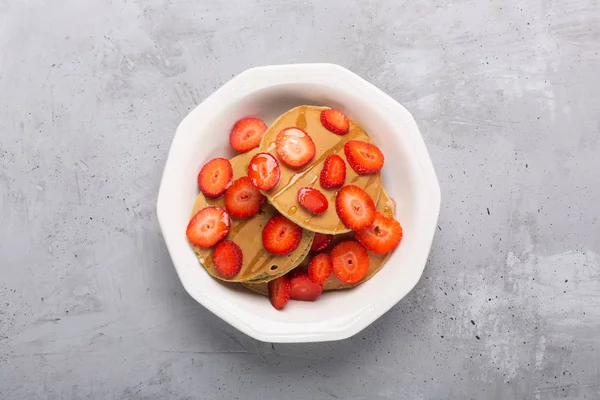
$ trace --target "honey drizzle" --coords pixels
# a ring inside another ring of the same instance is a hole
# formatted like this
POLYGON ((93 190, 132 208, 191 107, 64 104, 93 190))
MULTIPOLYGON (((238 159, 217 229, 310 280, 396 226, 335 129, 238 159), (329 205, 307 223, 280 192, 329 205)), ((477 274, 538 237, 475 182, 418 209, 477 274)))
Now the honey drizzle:
MULTIPOLYGON (((269 260, 270 256, 268 252, 264 251, 260 248, 258 252, 257 252, 252 260, 246 267, 249 271, 249 272, 253 273, 265 267, 269 260), (261 264, 260 263, 260 268, 257 268, 258 261, 263 258, 267 259, 261 264)), ((275 263, 275 257, 273 257, 273 263, 275 263)))
POLYGON ((296 126, 301 129, 304 130, 305 130, 307 126, 307 122, 305 114, 306 106, 305 108, 304 106, 303 111, 301 111, 296 120, 296 126))
MULTIPOLYGON (((257 222, 256 215, 245 219, 241 221, 232 219, 232 222, 228 237, 226 238, 229 240, 233 240, 238 235, 242 228, 246 226, 250 222, 257 222)), ((274 210, 262 210, 262 208, 260 212, 264 212, 267 217, 267 221, 272 215, 276 214, 274 210)))

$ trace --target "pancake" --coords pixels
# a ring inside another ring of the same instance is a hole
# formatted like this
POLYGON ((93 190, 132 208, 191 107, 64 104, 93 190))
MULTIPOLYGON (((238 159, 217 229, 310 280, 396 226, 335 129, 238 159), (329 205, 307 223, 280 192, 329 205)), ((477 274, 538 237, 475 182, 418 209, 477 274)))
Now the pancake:
MULTIPOLYGON (((341 222, 336 212, 335 205, 335 197, 338 190, 321 188, 319 178, 325 159, 330 155, 338 153, 345 161, 344 146, 350 139, 372 143, 362 128, 350 118, 350 131, 345 135, 337 135, 327 130, 320 122, 320 113, 329 107, 301 106, 288 111, 279 117, 269 128, 265 133, 259 146, 260 152, 267 152, 278 158, 275 144, 278 133, 285 128, 294 127, 302 129, 308 133, 316 146, 316 153, 313 161, 304 167, 296 169, 286 166, 283 162, 279 162, 281 175, 279 183, 271 190, 262 192, 267 196, 268 201, 284 216, 302 227, 311 231, 329 234, 338 234, 350 232, 341 222), (299 205, 297 201, 297 191, 304 186, 313 187, 321 191, 327 197, 329 204, 328 208, 323 214, 315 215, 309 212, 299 205)), ((381 173, 365 175, 358 175, 349 165, 346 160, 346 178, 345 185, 352 184, 361 188, 369 194, 376 204, 381 191, 381 173)))
MULTIPOLYGON (((323 290, 326 291, 351 288, 365 282, 371 278, 384 266, 392 252, 385 254, 378 254, 367 251, 370 259, 369 267, 364 278, 355 284, 347 284, 339 280, 333 273, 323 284, 323 290)), ((394 217, 394 203, 388 196, 386 192, 382 189, 379 201, 376 209, 389 218, 394 217)), ((257 293, 268 296, 268 287, 266 283, 256 284, 245 281, 244 286, 257 293)), ((338 243, 347 240, 354 240, 354 234, 351 232, 344 234, 335 236, 330 249, 338 243)), ((306 268, 313 254, 312 253, 297 267, 298 271, 306 268)))
MULTIPOLYGON (((304 259, 310 250, 314 236, 313 232, 303 230, 302 238, 297 248, 289 254, 284 256, 278 256, 268 253, 262 246, 262 231, 267 222, 274 216, 278 214, 277 210, 265 201, 259 213, 249 218, 243 219, 238 219, 231 217, 231 224, 230 231, 226 239, 234 242, 241 248, 243 255, 243 264, 239 273, 231 278, 224 277, 215 268, 212 257, 213 250, 193 246, 201 263, 210 275, 223 281, 236 282, 248 281, 259 282, 271 280, 286 273, 295 267, 304 259)), ((230 160, 233 170, 233 180, 247 175, 247 170, 250 160, 259 151, 255 149, 249 152, 241 154, 230 160)), ((215 205, 225 209, 224 195, 217 199, 206 198, 201 192, 197 198, 193 209, 192 216, 196 214, 200 209, 210 205, 215 205)))

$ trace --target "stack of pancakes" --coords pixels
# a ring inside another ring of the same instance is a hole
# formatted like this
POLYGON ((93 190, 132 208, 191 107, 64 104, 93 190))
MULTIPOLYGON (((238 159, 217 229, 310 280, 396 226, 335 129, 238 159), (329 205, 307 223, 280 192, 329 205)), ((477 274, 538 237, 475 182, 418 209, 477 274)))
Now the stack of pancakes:
MULTIPOLYGON (((268 295, 267 283, 295 269, 305 269, 314 254, 311 249, 315 233, 335 235, 332 243, 326 251, 340 242, 354 238, 353 232, 344 226, 337 214, 334 206, 330 206, 323 214, 316 215, 309 212, 297 203, 297 193, 300 188, 309 186, 319 189, 327 198, 330 205, 334 205, 337 190, 321 188, 318 178, 328 155, 337 154, 344 158, 344 145, 351 139, 371 143, 370 138, 356 122, 350 119, 350 131, 345 135, 334 135, 327 131, 320 121, 320 113, 328 107, 299 106, 281 115, 264 134, 259 147, 248 152, 237 155, 230 160, 233 170, 233 180, 247 175, 248 166, 253 156, 260 152, 270 153, 276 157, 275 138, 282 129, 296 127, 309 133, 316 147, 315 157, 310 163, 300 169, 291 169, 281 162, 279 183, 269 191, 262 191, 267 200, 262 206, 259 213, 249 218, 243 219, 232 218, 228 239, 239 245, 243 253, 243 262, 240 272, 232 277, 225 277, 218 272, 212 259, 213 249, 193 246, 200 262, 210 275, 220 280, 239 283, 257 293, 268 295), (267 222, 279 213, 303 228, 302 238, 296 249, 283 257, 265 251, 262 244, 262 231, 267 222)), ((347 167, 346 184, 356 185, 369 194, 377 206, 377 210, 389 218, 394 218, 394 204, 382 187, 381 172, 368 175, 358 175, 353 169, 347 167)), ((364 278, 355 284, 345 284, 333 274, 323 283, 323 291, 353 287, 369 279, 382 268, 391 253, 379 254, 368 252, 370 260, 368 271, 364 278)), ((196 200, 192 215, 207 206, 214 205, 225 208, 223 197, 215 199, 209 198, 200 193, 196 200)))

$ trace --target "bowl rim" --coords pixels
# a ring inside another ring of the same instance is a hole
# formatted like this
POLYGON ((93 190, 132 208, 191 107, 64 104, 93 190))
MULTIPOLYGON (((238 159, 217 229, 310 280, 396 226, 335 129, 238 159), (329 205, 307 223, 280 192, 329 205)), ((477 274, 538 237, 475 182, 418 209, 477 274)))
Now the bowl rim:
POLYGON ((390 309, 411 291, 422 276, 435 234, 441 203, 441 190, 433 165, 420 131, 411 113, 401 104, 366 80, 345 68, 336 64, 319 63, 289 64, 255 67, 242 72, 223 85, 187 114, 178 126, 171 143, 161 180, 157 201, 157 216, 163 237, 177 274, 184 288, 189 295, 214 314, 239 330, 258 340, 266 342, 313 342, 339 340, 353 336, 368 326, 390 309), (402 134, 408 135, 420 172, 426 179, 428 195, 424 198, 430 211, 428 223, 424 225, 423 253, 419 258, 419 275, 405 285, 407 289, 392 296, 383 297, 377 308, 377 317, 373 319, 355 318, 341 327, 333 328, 325 332, 301 332, 271 333, 254 328, 210 297, 195 290, 183 274, 182 268, 178 268, 178 256, 175 242, 177 239, 168 234, 168 194, 166 188, 176 161, 173 155, 177 150, 179 132, 186 129, 195 115, 220 108, 219 104, 227 99, 240 99, 252 93, 277 85, 302 83, 325 84, 325 79, 333 77, 344 83, 354 82, 370 100, 376 102, 389 117, 401 118, 412 127, 402 134), (244 83, 249 80, 253 83, 250 86, 244 83))

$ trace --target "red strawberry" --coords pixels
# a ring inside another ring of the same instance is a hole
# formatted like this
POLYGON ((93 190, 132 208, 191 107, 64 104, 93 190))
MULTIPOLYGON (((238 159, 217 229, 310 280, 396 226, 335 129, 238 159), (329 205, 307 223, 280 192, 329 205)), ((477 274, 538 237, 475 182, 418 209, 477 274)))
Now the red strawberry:
POLYGON ((363 229, 371 226, 375 218, 376 209, 373 200, 365 191, 358 187, 353 185, 346 185, 336 194, 336 211, 343 224, 348 228, 354 230, 363 229))
POLYGON ((344 152, 347 160, 351 167, 360 175, 369 174, 378 172, 382 169, 384 162, 384 157, 379 148, 372 144, 359 141, 348 141, 344 147, 344 152))
POLYGON ((261 190, 269 190, 276 186, 280 178, 280 171, 279 164, 275 158, 270 153, 257 153, 252 159, 248 167, 248 175, 254 185, 261 190))
POLYGON ((198 176, 198 185, 203 194, 207 197, 215 198, 222 195, 231 183, 233 172, 232 167, 228 159, 221 158, 214 158, 203 166, 198 176))
POLYGON ((344 135, 348 133, 350 124, 349 119, 344 113, 339 110, 333 109, 329 109, 321 112, 320 119, 323 126, 328 130, 336 134, 340 135, 344 135))
POLYGON ((260 119, 252 117, 247 117, 241 119, 235 123, 230 133, 229 140, 232 147, 237 151, 241 153, 246 152, 259 146, 261 140, 263 135, 267 129, 267 125, 260 119))
POLYGON ((270 253, 278 255, 286 255, 296 249, 299 244, 302 237, 302 228, 287 219, 282 215, 276 215, 269 220, 262 231, 262 240, 264 248, 270 253))
POLYGON ((286 305, 290 298, 290 282, 288 276, 283 276, 273 280, 268 283, 269 297, 271 303, 274 308, 278 310, 282 309, 286 305))
POLYGON ((304 131, 295 127, 289 127, 279 132, 276 139, 276 150, 279 157, 285 164, 293 168, 298 168, 304 166, 312 160, 316 152, 316 147, 310 136, 304 131))
POLYGON ((327 189, 336 188, 343 186, 346 178, 346 165, 343 159, 339 155, 335 154, 334 155, 328 156, 325 161, 320 176, 320 182, 322 187, 327 189))
POLYGON ((224 240, 215 247, 213 254, 213 261, 217 270, 222 275, 229 278, 234 276, 240 272, 243 261, 243 256, 241 248, 235 243, 228 240, 224 240))
POLYGON ((331 243, 333 239, 333 235, 328 234, 316 233, 315 233, 313 242, 310 250, 313 251, 322 251, 326 249, 331 243))
POLYGON ((319 297, 322 292, 322 284, 314 282, 304 273, 299 273, 293 275, 290 280, 290 295, 293 300, 306 301, 315 301, 319 297))
POLYGON ((368 228, 359 230, 355 232, 355 238, 366 248, 374 253, 383 254, 387 253, 393 250, 401 241, 403 234, 402 228, 398 221, 392 218, 387 218, 381 213, 377 211, 373 225, 368 228))
POLYGON ((225 191, 225 206, 230 215, 236 218, 244 218, 252 216, 259 212, 264 201, 264 197, 260 191, 253 185, 249 177, 245 176, 234 181, 232 185, 225 191))
POLYGON ((308 266, 308 274, 311 280, 317 283, 322 284, 331 274, 333 266, 331 256, 325 253, 320 253, 313 258, 310 262, 308 266))
POLYGON ((334 247, 331 253, 333 272, 337 278, 346 283, 351 284, 357 283, 366 275, 369 265, 369 257, 367 252, 362 245, 355 241, 345 241, 334 247))
POLYGON ((298 202, 305 208, 312 213, 317 214, 321 214, 327 210, 328 206, 328 201, 326 197, 317 189, 312 188, 308 187, 303 187, 298 190, 297 197, 298 202))
POLYGON ((209 248, 213 246, 228 235, 231 223, 229 215, 222 208, 215 206, 209 206, 199 211, 193 216, 188 225, 186 232, 189 241, 194 245, 205 248, 209 248))

